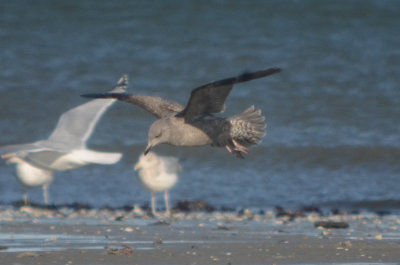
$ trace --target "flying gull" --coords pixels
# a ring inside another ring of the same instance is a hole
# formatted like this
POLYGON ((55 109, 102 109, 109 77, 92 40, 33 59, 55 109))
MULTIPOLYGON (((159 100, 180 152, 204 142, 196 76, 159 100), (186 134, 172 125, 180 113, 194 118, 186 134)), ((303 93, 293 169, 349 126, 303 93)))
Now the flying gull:
MULTIPOLYGON (((27 188, 38 186, 43 186, 44 197, 45 203, 48 204, 48 187, 53 179, 53 172, 73 169, 82 166, 92 163, 99 164, 113 164, 119 161, 122 156, 120 153, 100 152, 87 149, 86 142, 92 134, 97 123, 106 110, 117 100, 110 99, 106 100, 93 100, 69 110, 61 115, 56 127, 48 139, 26 144, 11 145, 0 147, 0 154, 2 158, 7 160, 7 164, 16 163, 16 174, 17 178, 25 188, 24 200, 26 205, 28 201, 27 188)), ((111 92, 114 93, 124 93, 128 82, 127 76, 123 76, 111 92)))
POLYGON ((173 157, 164 156, 160 156, 152 152, 148 152, 148 154, 144 156, 143 154, 140 156, 138 161, 135 165, 134 169, 138 172, 138 178, 140 183, 146 190, 150 192, 151 196, 151 207, 153 216, 157 216, 156 207, 156 203, 155 193, 159 193, 164 192, 164 196, 166 211, 166 215, 170 216, 170 210, 168 192, 176 183, 178 179, 178 172, 181 171, 181 166, 179 163, 177 158, 173 157))
POLYGON ((234 84, 260 78, 280 72, 281 68, 269 68, 269 69, 243 74, 236 77, 229 78, 209 83, 192 90, 188 103, 184 106, 174 101, 154 96, 120 93, 86 94, 81 96, 92 98, 114 98, 137 105, 145 109, 158 118, 151 126, 148 133, 148 143, 144 153, 148 153, 150 149, 159 144, 165 143, 177 146, 199 146, 210 145, 220 147, 226 147, 227 150, 238 157, 243 158, 243 154, 248 154, 248 146, 258 144, 265 133, 265 117, 261 114, 261 110, 257 110, 254 106, 251 106, 239 114, 226 118, 216 117, 211 114, 220 112, 224 110, 224 102, 232 89, 234 84))

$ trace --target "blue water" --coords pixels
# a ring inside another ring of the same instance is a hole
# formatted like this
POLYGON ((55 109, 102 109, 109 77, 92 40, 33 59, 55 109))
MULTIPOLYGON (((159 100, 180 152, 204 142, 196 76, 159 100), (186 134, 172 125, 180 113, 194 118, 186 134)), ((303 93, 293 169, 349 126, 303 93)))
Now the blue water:
MULTIPOLYGON (((400 2, 396 1, 216 1, 120 1, 116 2, 90 1, 1 1, 0 9, 0 145, 29 142, 45 138, 51 133, 61 113, 86 101, 79 94, 107 91, 123 73, 130 77, 129 91, 166 97, 185 104, 192 89, 210 81, 228 77, 250 70, 281 66, 283 72, 274 76, 238 85, 233 90, 227 101, 225 116, 240 112, 253 103, 267 116, 268 132, 261 145, 251 148, 249 157, 240 161, 221 148, 180 148, 165 146, 154 149, 161 154, 179 156, 183 165, 180 181, 171 193, 171 201, 202 199, 218 206, 249 206, 266 208, 278 205, 289 207, 312 204, 342 204, 369 201, 400 201, 400 34, 400 2)), ((105 205, 118 206, 149 201, 149 195, 140 186, 133 173, 133 165, 145 147, 148 127, 155 118, 136 106, 118 102, 103 117, 89 143, 90 147, 99 150, 124 152, 124 161, 112 166, 89 166, 66 172, 58 172, 50 190, 51 201, 56 204, 79 202, 99 206, 105 205)), ((0 162, 0 203, 9 203, 21 199, 24 191, 14 177, 14 167, 0 162)), ((41 188, 29 191, 32 201, 42 202, 41 188)))

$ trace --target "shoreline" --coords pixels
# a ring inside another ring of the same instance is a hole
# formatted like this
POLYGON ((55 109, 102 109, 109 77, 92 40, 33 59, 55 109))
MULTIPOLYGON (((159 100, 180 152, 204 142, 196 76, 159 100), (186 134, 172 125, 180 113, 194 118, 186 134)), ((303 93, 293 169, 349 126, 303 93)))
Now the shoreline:
POLYGON ((109 209, 80 209, 64 208, 52 209, 29 207, 15 208, 11 206, 0 208, 0 246, 4 246, 0 254, 5 264, 170 264, 285 264, 358 263, 394 263, 400 261, 400 215, 396 214, 380 215, 376 213, 338 214, 322 215, 315 212, 305 213, 294 217, 288 214, 279 216, 276 211, 259 212, 255 213, 248 209, 242 211, 186 212, 175 212, 170 219, 159 220, 151 217, 139 207, 133 207, 132 211, 109 209), (346 223, 349 227, 333 228, 316 227, 316 222, 346 223))

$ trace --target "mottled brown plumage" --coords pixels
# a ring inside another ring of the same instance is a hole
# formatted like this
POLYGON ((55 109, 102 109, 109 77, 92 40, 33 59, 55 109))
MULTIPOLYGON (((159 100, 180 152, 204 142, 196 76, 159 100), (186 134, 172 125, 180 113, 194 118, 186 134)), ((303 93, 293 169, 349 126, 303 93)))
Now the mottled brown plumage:
POLYGON ((221 80, 204 85, 192 90, 188 103, 185 107, 176 102, 158 97, 142 95, 121 93, 89 94, 81 96, 93 98, 114 98, 137 105, 145 109, 158 118, 150 127, 148 135, 148 144, 145 150, 145 154, 153 147, 161 143, 165 143, 177 146, 200 146, 209 145, 221 147, 226 147, 228 151, 239 157, 243 157, 243 155, 248 153, 248 146, 257 144, 265 134, 265 119, 260 110, 257 110, 253 105, 241 113, 228 118, 216 117, 211 114, 221 112, 224 108, 224 104, 227 97, 232 89, 234 84, 264 77, 282 71, 278 68, 271 68, 251 73, 246 73, 238 76, 221 80))

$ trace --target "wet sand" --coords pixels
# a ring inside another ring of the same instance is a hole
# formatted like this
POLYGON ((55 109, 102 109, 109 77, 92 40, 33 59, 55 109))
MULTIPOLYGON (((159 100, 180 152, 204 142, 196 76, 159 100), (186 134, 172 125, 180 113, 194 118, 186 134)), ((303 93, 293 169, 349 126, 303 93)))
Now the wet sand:
POLYGON ((93 209, 73 209, 69 208, 51 209, 3 207, 0 212, 1 227, 0 234, 0 244, 4 249, 0 250, 1 264, 280 264, 395 263, 400 261, 400 218, 397 214, 379 215, 375 213, 350 214, 344 213, 323 215, 313 212, 294 215, 279 215, 274 210, 256 213, 250 210, 219 212, 175 212, 171 219, 159 220, 149 217, 146 212, 137 207, 131 210, 93 209), (348 228, 328 228, 316 227, 315 223, 325 221, 348 224, 348 228))

